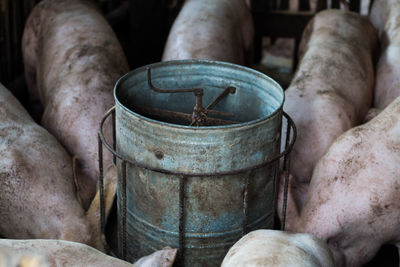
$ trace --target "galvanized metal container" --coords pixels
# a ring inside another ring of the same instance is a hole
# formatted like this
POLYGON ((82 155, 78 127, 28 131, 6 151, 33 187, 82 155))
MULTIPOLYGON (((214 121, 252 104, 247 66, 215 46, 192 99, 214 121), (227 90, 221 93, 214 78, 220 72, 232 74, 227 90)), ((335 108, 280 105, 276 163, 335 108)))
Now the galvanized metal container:
POLYGON ((233 113, 238 124, 222 126, 200 127, 180 125, 174 121, 164 122, 146 117, 132 111, 136 105, 191 113, 195 104, 194 93, 160 94, 151 90, 147 83, 146 67, 139 68, 123 76, 115 86, 116 151, 124 157, 140 165, 136 166, 117 161, 118 177, 126 176, 126 184, 118 183, 119 247, 126 249, 126 259, 131 261, 167 246, 184 248, 183 256, 185 266, 216 266, 220 264, 228 249, 248 230, 273 227, 275 186, 278 170, 278 161, 256 169, 251 168, 279 154, 284 92, 278 84, 265 75, 253 70, 232 64, 202 60, 186 60, 151 64, 153 85, 165 89, 188 88, 204 88, 203 103, 210 103, 226 88, 232 86, 236 88, 236 93, 227 96, 216 106, 217 110, 233 113), (122 209, 122 203, 126 199, 126 215, 122 209), (249 170, 238 174, 233 173, 245 169, 249 170), (126 231, 126 245, 122 235, 126 231), (121 191, 126 187, 126 192, 121 191))

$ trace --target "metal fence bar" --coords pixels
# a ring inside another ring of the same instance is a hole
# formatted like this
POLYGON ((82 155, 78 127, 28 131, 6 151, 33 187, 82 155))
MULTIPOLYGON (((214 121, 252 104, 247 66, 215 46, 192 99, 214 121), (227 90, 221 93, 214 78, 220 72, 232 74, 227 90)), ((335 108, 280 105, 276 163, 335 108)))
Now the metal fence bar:
POLYGON ((249 172, 245 174, 244 184, 243 193, 243 219, 242 232, 242 236, 243 236, 247 233, 248 215, 248 205, 249 207, 248 200, 249 181, 252 173, 252 171, 249 171, 249 172))
POLYGON ((127 237, 127 224, 126 215, 127 213, 126 208, 127 204, 126 191, 126 174, 127 170, 126 161, 123 160, 121 164, 122 172, 122 178, 121 182, 122 192, 122 259, 126 260, 127 255, 126 251, 127 237))
POLYGON ((185 235, 185 192, 186 176, 181 175, 180 177, 179 186, 179 260, 182 264, 184 261, 184 255, 185 235))
POLYGON ((98 153, 99 161, 98 159, 99 173, 99 177, 98 182, 99 186, 100 198, 100 224, 101 234, 103 235, 105 232, 105 210, 104 195, 104 191, 103 162, 103 148, 101 140, 100 135, 98 135, 98 153))

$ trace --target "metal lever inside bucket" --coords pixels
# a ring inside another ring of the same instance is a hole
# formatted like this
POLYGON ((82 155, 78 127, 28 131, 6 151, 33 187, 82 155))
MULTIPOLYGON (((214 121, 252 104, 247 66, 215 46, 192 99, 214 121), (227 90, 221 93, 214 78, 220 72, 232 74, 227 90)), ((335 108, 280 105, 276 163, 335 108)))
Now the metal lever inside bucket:
POLYGON ((143 113, 147 115, 153 115, 164 118, 174 118, 183 120, 188 121, 190 126, 205 126, 228 125, 235 124, 240 123, 236 121, 214 118, 209 117, 206 115, 211 114, 226 117, 234 117, 234 114, 213 109, 217 104, 229 94, 233 94, 236 92, 236 88, 231 86, 226 88, 214 101, 205 108, 203 106, 203 98, 204 92, 203 88, 194 88, 172 89, 160 89, 156 87, 152 84, 151 77, 151 69, 147 67, 147 81, 149 88, 158 93, 186 93, 190 92, 194 93, 196 99, 196 103, 193 109, 193 113, 191 114, 148 107, 143 107, 137 106, 133 107, 139 112, 143 113))

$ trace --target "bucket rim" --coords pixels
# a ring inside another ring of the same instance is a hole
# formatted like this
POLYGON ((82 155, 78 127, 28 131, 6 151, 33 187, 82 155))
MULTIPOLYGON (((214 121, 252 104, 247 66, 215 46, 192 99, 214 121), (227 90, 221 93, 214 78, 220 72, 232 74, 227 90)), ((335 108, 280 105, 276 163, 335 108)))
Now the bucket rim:
POLYGON ((282 112, 285 99, 285 93, 281 85, 267 75, 261 72, 248 67, 243 66, 236 64, 221 61, 202 59, 186 59, 182 60, 173 60, 153 63, 139 67, 128 72, 118 79, 113 88, 113 94, 116 105, 121 108, 129 114, 148 123, 160 126, 185 130, 193 130, 197 131, 206 130, 233 129, 259 125, 273 117, 280 112, 282 112), (149 118, 131 110, 121 103, 117 96, 117 91, 121 86, 121 84, 132 76, 143 71, 146 71, 147 68, 172 65, 189 65, 191 64, 221 66, 247 72, 257 76, 268 81, 280 91, 282 95, 282 99, 279 106, 270 114, 254 120, 228 125, 206 126, 192 126, 176 124, 157 120, 149 118))

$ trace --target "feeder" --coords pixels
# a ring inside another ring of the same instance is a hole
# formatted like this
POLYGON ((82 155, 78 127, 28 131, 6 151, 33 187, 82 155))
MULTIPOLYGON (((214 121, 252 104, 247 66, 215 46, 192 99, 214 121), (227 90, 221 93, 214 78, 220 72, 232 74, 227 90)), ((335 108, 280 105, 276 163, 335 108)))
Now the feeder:
MULTIPOLYGON (((233 64, 203 60, 185 60, 158 63, 139 68, 123 76, 116 84, 114 91, 116 106, 107 113, 100 124, 99 138, 100 190, 102 195, 102 144, 115 155, 118 174, 118 184, 117 188, 118 210, 119 256, 131 262, 166 246, 179 248, 178 264, 185 266, 219 266, 228 250, 238 239, 249 231, 262 228, 274 228, 276 186, 280 158, 289 153, 295 138, 295 129, 292 120, 283 112, 284 92, 278 84, 265 75, 253 70, 233 64), (108 145, 102 133, 103 122, 112 114, 114 119, 114 148, 108 145), (282 116, 287 116, 286 150, 280 153, 282 116), (292 140, 289 145, 290 129, 294 130, 292 140)), ((104 215, 101 223, 104 230, 104 215)), ((287 170, 289 164, 284 164, 287 170)))

